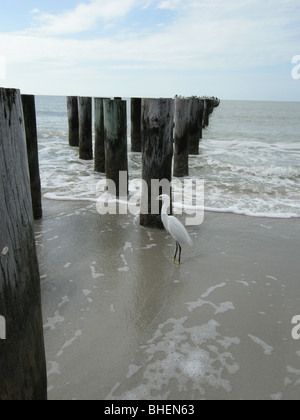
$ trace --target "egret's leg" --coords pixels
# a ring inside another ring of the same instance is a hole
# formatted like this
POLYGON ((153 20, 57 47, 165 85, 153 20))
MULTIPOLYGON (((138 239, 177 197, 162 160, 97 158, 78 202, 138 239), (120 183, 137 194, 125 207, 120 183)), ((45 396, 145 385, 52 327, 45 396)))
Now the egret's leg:
POLYGON ((174 257, 174 261, 176 261, 176 259, 178 251, 178 245, 179 245, 177 241, 176 242, 176 251, 174 257))
POLYGON ((181 255, 182 249, 179 243, 178 242, 179 254, 179 258, 177 264, 180 265, 181 263, 181 255))

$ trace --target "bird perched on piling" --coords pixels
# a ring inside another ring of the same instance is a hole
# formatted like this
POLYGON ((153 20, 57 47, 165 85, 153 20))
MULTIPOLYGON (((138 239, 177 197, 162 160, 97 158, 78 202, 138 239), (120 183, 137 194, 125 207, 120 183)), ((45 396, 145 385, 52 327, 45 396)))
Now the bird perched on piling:
POLYGON ((162 209, 161 216, 162 221, 165 228, 171 235, 176 242, 176 249, 174 257, 174 260, 178 266, 181 264, 181 255, 182 251, 181 244, 187 244, 191 246, 193 245, 193 242, 184 226, 176 217, 168 215, 168 209, 170 206, 170 197, 165 194, 158 196, 158 200, 163 201, 163 205, 162 209), (178 252, 179 251, 178 261, 176 260, 178 252))

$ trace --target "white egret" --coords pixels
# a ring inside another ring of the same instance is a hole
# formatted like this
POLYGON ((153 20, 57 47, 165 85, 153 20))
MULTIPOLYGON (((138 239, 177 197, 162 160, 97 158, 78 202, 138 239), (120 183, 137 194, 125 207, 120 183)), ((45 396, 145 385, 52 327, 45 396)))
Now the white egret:
POLYGON ((181 254, 182 250, 181 245, 183 243, 192 246, 193 242, 184 226, 176 217, 168 215, 168 209, 170 206, 170 198, 168 195, 164 194, 158 197, 159 200, 163 201, 163 205, 162 209, 161 216, 162 221, 165 228, 171 235, 176 242, 176 250, 174 260, 179 266, 181 262, 181 254), (178 262, 176 262, 176 258, 178 253, 179 250, 179 255, 178 262))

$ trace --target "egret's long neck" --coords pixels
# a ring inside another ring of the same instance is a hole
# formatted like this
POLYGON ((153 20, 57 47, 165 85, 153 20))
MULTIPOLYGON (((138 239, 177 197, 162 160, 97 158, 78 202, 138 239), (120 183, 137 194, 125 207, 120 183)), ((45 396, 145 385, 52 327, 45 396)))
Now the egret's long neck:
POLYGON ((164 215, 168 215, 168 210, 170 206, 170 198, 167 199, 166 197, 164 200, 161 214, 164 215))

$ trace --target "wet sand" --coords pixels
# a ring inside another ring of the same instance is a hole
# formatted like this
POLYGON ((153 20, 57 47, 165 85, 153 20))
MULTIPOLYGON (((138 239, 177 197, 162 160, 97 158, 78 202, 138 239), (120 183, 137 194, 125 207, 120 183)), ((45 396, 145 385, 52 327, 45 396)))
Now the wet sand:
POLYGON ((42 296, 48 376, 49 400, 158 399, 177 400, 224 399, 298 399, 300 387, 300 342, 292 339, 292 318, 300 313, 300 260, 299 256, 300 220, 264 219, 226 214, 206 213, 203 226, 188 228, 194 241, 194 248, 183 247, 183 263, 179 268, 173 262, 174 243, 165 231, 141 228, 134 216, 99 216, 94 204, 44 201, 44 220, 35 223, 37 247, 42 279, 42 296))

